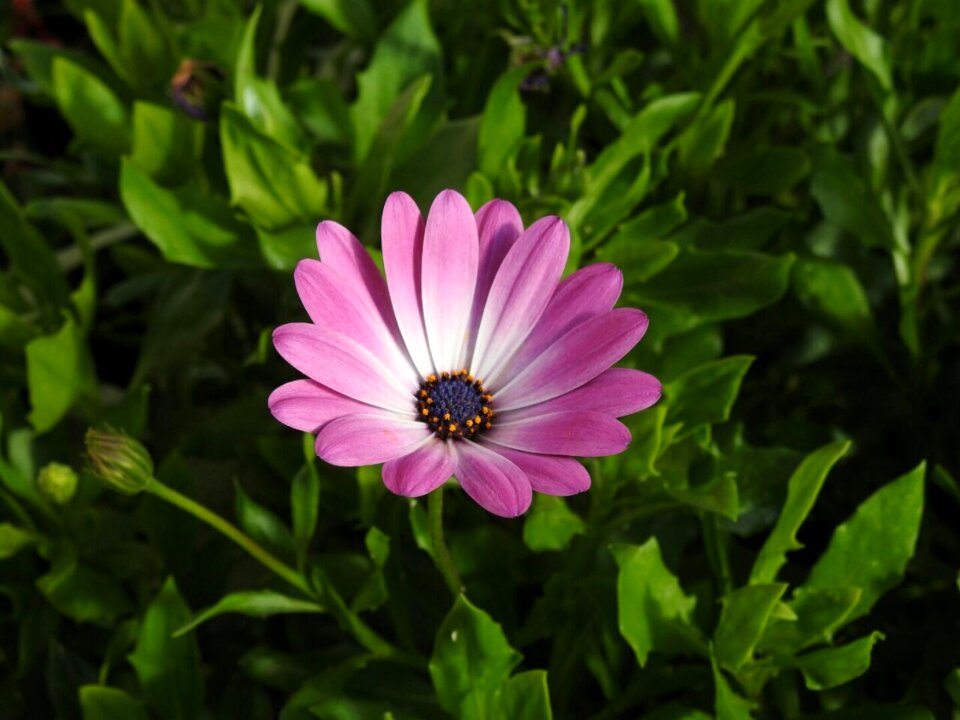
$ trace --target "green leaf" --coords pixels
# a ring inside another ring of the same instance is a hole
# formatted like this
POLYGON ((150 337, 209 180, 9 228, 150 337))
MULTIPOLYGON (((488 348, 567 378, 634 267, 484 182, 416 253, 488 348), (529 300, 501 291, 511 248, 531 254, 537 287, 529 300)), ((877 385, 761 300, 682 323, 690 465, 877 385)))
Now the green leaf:
POLYGON ((363 39, 368 39, 375 36, 377 25, 377 17, 367 0, 300 0, 300 4, 308 10, 321 16, 335 28, 352 37, 363 39))
POLYGON ((665 307, 701 322, 737 318, 749 315, 779 300, 786 291, 794 258, 792 254, 777 256, 758 253, 729 251, 723 252, 688 251, 681 254, 663 271, 647 282, 629 289, 630 301, 642 306, 665 307))
POLYGON ((256 38, 262 7, 258 6, 248 20, 234 68, 234 99, 237 106, 256 129, 296 154, 305 144, 303 134, 295 118, 283 101, 276 83, 257 76, 255 58, 256 38))
POLYGON ((51 43, 39 40, 13 39, 8 42, 10 48, 16 53, 18 59, 23 65, 29 78, 36 84, 41 92, 52 97, 54 94, 53 85, 52 68, 54 60, 58 58, 66 58, 78 64, 94 74, 97 70, 97 66, 87 54, 63 47, 56 47, 51 43))
POLYGON ((309 434, 304 434, 305 465, 294 476, 291 486, 291 518, 293 533, 300 557, 303 557, 315 531, 319 513, 320 491, 320 477, 315 464, 316 458, 313 448, 313 437, 309 434))
POLYGON ((776 579, 777 573, 786 561, 786 553, 803 547, 796 537, 797 532, 812 508, 827 476, 834 464, 848 452, 851 442, 839 441, 825 446, 807 456, 796 469, 788 483, 787 499, 774 527, 757 556, 750 577, 751 584, 768 583, 776 579))
POLYGON ((351 196, 350 209, 355 212, 372 201, 379 203, 385 193, 388 180, 396 162, 400 146, 406 134, 414 124, 433 83, 433 76, 425 76, 410 84, 397 98, 371 140, 371 150, 359 167, 351 196))
POLYGON ((286 89, 285 96, 292 111, 303 125, 319 143, 326 143, 351 146, 353 141, 353 127, 348 106, 339 87, 328 78, 303 78, 286 89))
POLYGON ((828 221, 857 238, 866 246, 894 249, 896 244, 889 222, 874 193, 870 190, 860 174, 855 170, 850 161, 832 150, 822 150, 816 155, 810 191, 828 221))
POLYGON ((526 64, 513 68, 502 74, 493 85, 484 108, 478 134, 478 164, 480 172, 492 180, 496 179, 505 169, 509 161, 515 154, 524 136, 526 115, 526 109, 519 92, 519 84, 531 73, 531 67, 526 64))
POLYGON ((351 607, 355 613, 375 609, 383 605, 389 597, 388 589, 383 571, 390 553, 390 538, 377 527, 371 527, 365 535, 364 542, 368 553, 373 563, 374 567, 352 602, 351 607))
POLYGON ((79 688, 79 697, 83 720, 148 720, 147 715, 142 705, 124 691, 118 688, 99 685, 86 685, 79 688))
POLYGON ((619 567, 617 586, 618 617, 620 632, 632 648, 641 667, 645 666, 650 651, 690 653, 703 650, 699 630, 691 623, 696 597, 685 595, 676 577, 663 563, 657 538, 652 537, 642 546, 615 545, 610 548, 619 567))
POLYGON ((193 182, 171 190, 158 185, 130 159, 123 158, 120 176, 120 193, 125 206, 135 224, 169 261, 203 268, 226 267, 247 267, 261 264, 256 244, 248 229, 236 220, 233 212, 220 196, 209 194, 193 182))
POLYGON ((685 226, 672 240, 683 246, 703 250, 759 251, 781 232, 794 217, 791 213, 772 206, 764 206, 719 222, 714 222, 699 218, 685 226))
POLYGON ((951 698, 955 706, 960 707, 960 668, 954 668, 948 675, 944 682, 944 686, 951 698))
POLYGON ((732 689, 724 676, 715 659, 711 658, 712 669, 715 686, 715 706, 716 720, 752 720, 751 710, 756 707, 756 704, 740 696, 732 689))
POLYGON ((953 215, 960 207, 960 90, 957 90, 950 98, 940 114, 934 157, 929 184, 931 191, 928 197, 929 217, 927 221, 928 226, 934 227, 953 215))
POLYGON ((276 230, 300 221, 316 222, 317 218, 326 216, 327 184, 316 177, 307 159, 293 152, 256 130, 234 105, 227 103, 221 108, 220 131, 225 167, 231 194, 231 203, 244 209, 256 225, 268 230, 276 230))
POLYGON ((847 0, 826 0, 826 14, 831 29, 845 49, 865 66, 876 78, 884 90, 891 91, 893 87, 890 57, 886 41, 859 20, 851 10, 847 0))
POLYGON ((552 713, 547 678, 547 672, 542 670, 533 670, 517 674, 504 684, 498 700, 498 714, 493 717, 506 718, 513 720, 552 720, 552 713))
POLYGON ((67 317, 62 327, 54 334, 37 338, 29 342, 26 347, 27 379, 31 409, 29 420, 38 432, 45 432, 57 424, 81 396, 95 392, 95 383, 90 355, 81 330, 71 318, 67 317))
POLYGON ((868 613, 880 596, 900 582, 908 562, 913 555, 922 516, 923 506, 925 463, 921 463, 917 468, 877 491, 860 506, 852 517, 836 529, 827 549, 814 566, 804 588, 853 586, 862 588, 862 594, 856 607, 847 619, 852 620, 868 613))
POLYGON ((137 102, 133 105, 131 162, 153 179, 164 184, 186 182, 194 172, 201 153, 203 141, 203 125, 186 117, 183 113, 178 113, 166 107, 145 102, 137 102))
MULTIPOLYGON (((685 93, 662 97, 652 101, 634 116, 617 139, 605 147, 588 169, 588 176, 583 196, 567 211, 566 218, 572 228, 587 235, 592 234, 591 220, 609 222, 609 217, 597 218, 597 209, 604 202, 611 202, 608 190, 633 161, 641 156, 649 157, 665 134, 694 111, 700 99, 698 93, 685 93)), ((620 211, 628 211, 633 208, 628 202, 626 207, 618 207, 620 211)))
POLYGON ((0 246, 6 254, 14 277, 30 289, 37 299, 54 307, 59 307, 67 303, 68 287, 54 254, 44 238, 27 219, 13 196, 0 180, 0 227, 4 228, 0 235, 0 246))
POLYGON ((199 652, 195 635, 173 637, 174 632, 190 621, 190 611, 179 595, 174 580, 169 578, 148 607, 142 621, 136 647, 128 659, 136 672, 145 702, 159 717, 192 720, 199 717, 202 704, 203 691, 199 652))
POLYGON ((698 117, 677 140, 679 163, 689 172, 698 178, 707 172, 715 161, 723 154, 732 125, 736 106, 734 100, 726 100, 698 117))
POLYGON ((270 548, 288 555, 293 555, 295 545, 293 537, 288 527, 271 511, 258 504, 244 492, 240 484, 236 481, 235 486, 236 495, 235 510, 240 527, 257 542, 270 548))
POLYGON ((67 57, 55 57, 51 65, 53 94, 65 118, 79 139, 115 155, 123 154, 129 146, 127 110, 113 91, 95 75, 67 57))
POLYGON ((817 650, 796 658, 795 665, 803 674, 807 689, 818 691, 838 686, 862 675, 870 666, 872 648, 877 641, 884 638, 882 633, 874 632, 869 635, 842 646, 817 650))
POLYGON ((120 73, 141 87, 147 87, 168 82, 175 69, 175 62, 166 25, 163 19, 140 5, 136 0, 122 0, 119 19, 118 34, 118 42, 126 70, 126 74, 120 73))
POLYGON ((532 512, 527 515, 524 523, 523 532, 524 543, 533 551, 538 552, 553 550, 561 550, 567 547, 574 536, 584 532, 585 525, 582 519, 568 508, 563 498, 548 495, 536 494, 534 501, 532 512))
POLYGON ((27 547, 35 543, 37 539, 33 534, 9 523, 0 523, 0 560, 11 557, 27 547))
POLYGON ((873 321, 867 296, 854 271, 848 265, 824 259, 802 258, 794 265, 793 286, 798 298, 808 307, 825 318, 840 329, 862 339, 870 337, 873 331, 873 321))
POLYGON ((771 622, 765 632, 759 647, 768 651, 783 655, 791 655, 814 644, 831 641, 835 630, 842 626, 858 603, 862 592, 860 588, 849 587, 798 589, 788 607, 794 616, 783 622, 771 622))
POLYGON ((179 637, 188 633, 200 625, 218 616, 229 613, 235 613, 257 618, 264 618, 279 614, 304 613, 322 613, 326 609, 315 602, 291 597, 269 590, 243 591, 231 593, 225 596, 212 606, 198 613, 188 622, 175 630, 172 637, 179 637))
POLYGON ((439 628, 429 666, 429 670, 441 707, 453 716, 467 720, 494 720, 497 696, 512 671, 521 660, 521 655, 510 646, 500 626, 483 611, 471 604, 464 595, 459 595, 449 613, 439 628))
POLYGON ((130 602, 117 580, 103 572, 78 563, 77 559, 68 554, 55 559, 50 571, 36 580, 37 588, 59 612, 79 622, 92 622, 104 625, 112 624, 122 614, 130 610, 130 602))
POLYGON ((94 9, 88 8, 82 14, 92 40, 114 71, 129 84, 134 87, 146 88, 169 79, 174 70, 171 50, 165 28, 162 22, 148 11, 140 7, 135 0, 123 0, 115 5, 119 10, 115 18, 111 17, 109 22, 94 9), (110 28, 110 22, 115 22, 116 28, 110 28))
POLYGON ((700 425, 722 422, 727 419, 738 394, 741 382, 753 361, 751 356, 732 356, 698 366, 664 386, 664 394, 667 399, 668 414, 666 419, 667 423, 682 423, 687 433, 700 425))
POLYGON ((810 173, 812 165, 808 154, 797 148, 786 146, 749 145, 744 151, 728 157, 719 163, 715 175, 723 182, 737 188, 748 195, 766 197, 778 196, 790 190, 810 173))
POLYGON ((624 278, 625 284, 633 285, 647 280, 663 270, 675 259, 679 252, 678 246, 672 242, 644 238, 640 235, 634 234, 633 223, 627 223, 618 230, 616 234, 597 251, 598 260, 614 263, 625 271, 624 278))
POLYGON ((732 671, 737 671, 753 659, 753 652, 759 641, 774 609, 788 587, 785 583, 749 585, 727 594, 722 600, 723 607, 714 638, 716 660, 722 666, 732 671))
MULTIPOLYGON (((424 0, 415 0, 404 8, 380 37, 368 67, 357 76, 358 98, 351 110, 356 134, 355 159, 360 160, 366 157, 371 149, 374 136, 402 93, 414 82, 426 76, 437 77, 441 71, 440 45, 432 29, 428 15, 428 3, 424 0)), ((439 92, 439 85, 434 89, 439 92)))
POLYGON ((720 474, 694 487, 677 487, 667 483, 664 488, 669 495, 683 503, 705 511, 720 514, 735 523, 739 514, 739 494, 734 472, 720 474))
POLYGON ((671 0, 638 0, 642 11, 651 29, 660 41, 667 45, 675 45, 678 39, 679 22, 675 7, 671 0))

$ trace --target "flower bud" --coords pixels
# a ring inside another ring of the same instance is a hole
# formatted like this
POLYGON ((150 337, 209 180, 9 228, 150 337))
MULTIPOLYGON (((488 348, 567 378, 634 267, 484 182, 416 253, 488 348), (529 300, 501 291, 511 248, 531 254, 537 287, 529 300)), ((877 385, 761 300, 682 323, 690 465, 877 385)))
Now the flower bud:
POLYGON ((61 463, 53 462, 43 467, 38 474, 36 482, 42 495, 55 504, 62 505, 70 501, 75 494, 78 482, 77 473, 69 466, 61 463))
POLYGON ((141 443, 126 435, 109 429, 105 430, 89 429, 85 437, 86 448, 93 470, 107 486, 117 491, 128 494, 135 494, 145 489, 153 479, 154 466, 150 455, 141 443))

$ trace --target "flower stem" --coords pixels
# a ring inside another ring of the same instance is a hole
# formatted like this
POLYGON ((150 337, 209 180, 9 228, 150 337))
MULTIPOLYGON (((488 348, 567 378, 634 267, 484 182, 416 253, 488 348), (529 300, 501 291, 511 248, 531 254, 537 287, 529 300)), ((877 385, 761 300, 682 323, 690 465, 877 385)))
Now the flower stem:
POLYGON ((303 576, 269 552, 225 519, 186 496, 154 479, 145 489, 156 496, 176 506, 217 530, 242 548, 262 564, 287 582, 311 597, 316 597, 315 593, 303 576))
POLYGON ((455 596, 460 594, 462 590, 462 583, 449 550, 444 540, 443 525, 443 488, 442 486, 430 494, 428 502, 428 518, 430 535, 434 561, 450 590, 455 596))

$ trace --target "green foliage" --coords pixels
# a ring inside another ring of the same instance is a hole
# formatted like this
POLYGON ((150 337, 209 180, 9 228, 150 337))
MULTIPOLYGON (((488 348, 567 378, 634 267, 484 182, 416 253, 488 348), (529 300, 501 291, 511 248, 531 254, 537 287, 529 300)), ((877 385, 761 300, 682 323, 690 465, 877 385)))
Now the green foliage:
POLYGON ((5 4, 0 11, 0 646, 0 716, 14 720, 483 718, 810 719, 954 717, 960 710, 959 631, 955 622, 960 544, 958 225, 960 214, 960 17, 955 0, 744 0, 446 3, 423 0, 284 0, 251 5, 237 0, 70 0, 5 4), (514 203, 526 224, 552 213, 569 223, 573 244, 567 272, 594 262, 614 262, 624 274, 620 305, 639 306, 651 319, 646 339, 621 364, 654 373, 665 389, 657 406, 623 419, 634 439, 622 455, 586 461, 592 489, 569 499, 538 494, 526 518, 491 519, 455 489, 445 492, 445 530, 457 581, 436 570, 447 560, 424 500, 401 499, 384 490, 378 467, 343 470, 316 460, 312 439, 276 424, 265 407, 269 391, 293 377, 269 346, 273 327, 305 318, 289 272, 302 258, 316 257, 315 226, 328 219, 350 228, 378 261, 380 213, 388 192, 406 190, 424 211, 445 186, 461 190, 475 208, 496 196, 514 203), (189 512, 163 501, 145 475, 130 496, 109 492, 80 461, 87 427, 120 429, 154 454, 157 479, 189 512), (45 469, 77 470, 60 489, 45 469))

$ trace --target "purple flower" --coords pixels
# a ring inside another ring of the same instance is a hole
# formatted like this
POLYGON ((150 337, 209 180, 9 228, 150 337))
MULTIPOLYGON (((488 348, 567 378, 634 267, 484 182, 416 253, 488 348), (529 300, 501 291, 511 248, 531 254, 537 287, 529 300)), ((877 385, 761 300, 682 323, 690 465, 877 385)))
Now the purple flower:
POLYGON ((317 456, 334 465, 353 466, 383 463, 382 476, 388 490, 408 498, 426 495, 455 475, 466 494, 494 515, 513 517, 527 511, 534 492, 566 496, 588 490, 591 476, 573 456, 605 456, 625 450, 631 434, 617 418, 651 407, 661 396, 661 383, 646 372, 611 367, 636 345, 648 327, 647 315, 634 308, 613 309, 622 288, 622 273, 610 263, 587 266, 561 280, 569 249, 569 229, 559 217, 543 217, 524 230, 518 211, 508 202, 493 199, 474 215, 464 197, 448 189, 436 196, 425 223, 414 200, 397 191, 387 199, 382 219, 382 247, 386 281, 358 240, 341 225, 327 220, 316 229, 320 260, 301 260, 294 274, 297 290, 312 323, 289 323, 274 330, 274 346, 284 359, 307 377, 278 387, 269 398, 270 411, 282 424, 316 434, 317 456))

